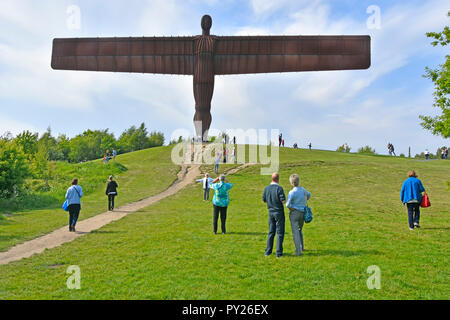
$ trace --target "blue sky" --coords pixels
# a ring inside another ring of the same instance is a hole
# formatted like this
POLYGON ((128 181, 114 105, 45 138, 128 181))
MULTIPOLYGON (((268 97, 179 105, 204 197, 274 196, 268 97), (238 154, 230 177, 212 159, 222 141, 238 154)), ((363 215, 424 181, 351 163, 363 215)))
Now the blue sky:
POLYGON ((50 68, 52 38, 59 37, 191 35, 201 34, 200 21, 203 14, 210 14, 213 19, 212 34, 223 35, 294 34, 369 34, 372 38, 372 65, 370 70, 227 76, 217 77, 212 105, 212 129, 281 129, 289 146, 296 142, 303 148, 310 142, 317 148, 334 149, 346 142, 354 149, 369 144, 380 153, 387 154, 386 145, 392 141, 398 153, 406 153, 410 145, 413 155, 427 148, 434 153, 441 145, 450 145, 449 141, 432 135, 420 127, 419 114, 434 115, 431 81, 422 77, 425 66, 435 66, 443 62, 446 51, 441 48, 433 48, 424 34, 429 31, 440 31, 449 21, 445 14, 450 8, 447 1, 435 0, 426 1, 286 0, 221 0, 188 1, 162 0, 95 1, 79 0, 1 0, 0 5, 0 134, 6 131, 17 133, 23 130, 43 132, 50 125, 54 134, 64 133, 72 136, 87 129, 109 129, 117 135, 130 126, 145 122, 150 130, 162 131, 168 139, 180 127, 193 132, 194 101, 191 76, 182 76, 56 71, 50 68), (69 29, 67 8, 73 4, 80 8, 81 24, 79 29, 69 29), (368 28, 367 21, 371 14, 366 12, 370 5, 378 6, 381 12, 380 29, 368 28))

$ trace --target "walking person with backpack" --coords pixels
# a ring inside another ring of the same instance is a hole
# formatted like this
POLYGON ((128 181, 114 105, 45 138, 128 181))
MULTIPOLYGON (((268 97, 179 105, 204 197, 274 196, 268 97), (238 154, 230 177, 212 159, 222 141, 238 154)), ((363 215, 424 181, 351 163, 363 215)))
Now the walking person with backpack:
POLYGON ((109 176, 109 181, 107 185, 106 192, 105 192, 108 197, 108 211, 113 211, 115 203, 114 204, 115 197, 118 193, 117 192, 118 185, 117 182, 113 180, 113 175, 109 176))
POLYGON ((69 232, 75 232, 75 226, 77 222, 81 208, 81 198, 83 195, 82 187, 78 185, 78 179, 76 178, 72 180, 72 186, 67 189, 66 193, 65 198, 67 202, 69 214, 69 232))

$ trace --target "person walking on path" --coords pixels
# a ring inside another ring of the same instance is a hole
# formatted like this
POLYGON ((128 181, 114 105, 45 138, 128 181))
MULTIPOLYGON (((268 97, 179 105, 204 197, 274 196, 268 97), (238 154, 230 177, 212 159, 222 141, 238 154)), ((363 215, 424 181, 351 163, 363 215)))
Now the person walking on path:
POLYGON ((279 184, 279 173, 273 173, 272 177, 272 181, 269 185, 265 187, 262 199, 267 205, 269 216, 269 230, 266 249, 265 252, 265 256, 271 255, 273 250, 273 245, 275 234, 277 234, 277 244, 276 251, 277 259, 283 255, 283 244, 285 229, 285 221, 284 204, 287 202, 283 188, 279 184))
POLYGON ((109 178, 109 182, 108 182, 106 190, 106 194, 108 197, 108 211, 113 211, 115 206, 114 201, 118 193, 117 192, 118 185, 116 181, 113 180, 113 176, 111 175, 109 178))
POLYGON ((115 149, 113 149, 113 158, 115 161, 117 154, 117 150, 115 149))
POLYGON ((229 190, 234 186, 226 179, 225 175, 221 174, 220 177, 215 179, 212 183, 212 188, 215 192, 212 202, 213 202, 213 231, 215 235, 217 232, 217 228, 219 215, 220 213, 221 227, 222 234, 226 234, 226 227, 227 209, 230 201, 229 194, 229 190))
POLYGON ((304 251, 304 243, 302 230, 304 223, 304 219, 305 207, 307 204, 307 200, 309 200, 311 196, 310 192, 303 188, 299 186, 300 182, 300 177, 296 174, 292 174, 289 179, 293 189, 289 192, 288 197, 286 204, 286 207, 290 210, 289 215, 295 248, 295 255, 302 255, 302 251, 304 251))
POLYGON ((209 177, 209 173, 205 173, 205 177, 201 179, 196 180, 196 182, 202 182, 204 194, 204 201, 209 201, 209 194, 211 186, 213 179, 209 177))
POLYGON ((217 175, 219 172, 219 166, 221 158, 221 154, 219 151, 216 156, 215 165, 214 170, 217 175))
POLYGON ((414 227, 420 228, 419 219, 420 221, 420 206, 422 199, 422 193, 425 194, 425 190, 422 184, 414 170, 413 170, 408 173, 408 178, 404 182, 401 189, 401 200, 403 205, 407 205, 408 216, 409 226, 410 230, 414 230, 414 227))
POLYGON ((67 189, 66 193, 65 198, 68 202, 69 220, 69 232, 75 232, 75 226, 77 222, 81 208, 81 198, 83 195, 82 187, 78 185, 78 179, 72 179, 72 186, 67 189))

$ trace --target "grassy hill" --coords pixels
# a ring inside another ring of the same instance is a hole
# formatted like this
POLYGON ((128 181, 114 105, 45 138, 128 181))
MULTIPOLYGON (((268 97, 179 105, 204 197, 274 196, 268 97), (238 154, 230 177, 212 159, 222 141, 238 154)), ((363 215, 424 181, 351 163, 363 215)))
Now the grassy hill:
MULTIPOLYGON (((297 150, 282 148, 280 152, 280 166, 281 184, 287 193, 290 189, 288 178, 291 173, 300 174, 301 184, 313 194, 310 203, 315 219, 303 228, 306 250, 303 257, 296 257, 289 223, 287 218, 284 247, 286 255, 279 259, 264 256, 267 233, 267 210, 261 199, 263 189, 270 181, 270 177, 260 175, 259 166, 249 167, 229 177, 234 186, 230 193, 231 201, 229 206, 226 235, 212 235, 212 204, 202 201, 201 184, 190 185, 175 195, 88 235, 37 256, 0 267, 0 299, 272 299, 446 299, 450 296, 448 252, 450 248, 449 217, 450 192, 446 184, 450 176, 450 161, 430 161, 319 151, 297 150), (409 231, 406 210, 400 203, 399 196, 402 183, 410 169, 415 169, 431 198, 432 206, 421 210, 421 229, 409 231), (78 265, 81 269, 81 290, 68 290, 66 269, 71 265, 78 265), (367 267, 377 265, 381 271, 381 290, 368 290, 366 283, 368 278, 367 267)), ((145 185, 129 184, 128 189, 141 190, 145 185)), ((0 224, 4 231, 8 227, 0 224)))
POLYGON ((53 163, 57 179, 50 181, 52 188, 49 192, 43 192, 27 196, 20 207, 26 207, 22 210, 8 210, 8 206, 0 201, 0 216, 4 219, 0 220, 0 251, 4 251, 14 245, 47 233, 68 224, 68 214, 61 209, 67 187, 70 186, 72 178, 79 177, 79 183, 83 188, 85 195, 82 200, 82 208, 79 220, 85 219, 108 210, 105 192, 108 176, 113 173, 119 185, 116 207, 134 201, 156 194, 164 190, 176 180, 179 167, 166 160, 170 157, 171 147, 158 147, 121 155, 116 158, 116 162, 112 161, 106 164, 99 160, 78 164, 70 164, 63 162, 53 163), (1 213, 7 213, 6 219, 1 213))

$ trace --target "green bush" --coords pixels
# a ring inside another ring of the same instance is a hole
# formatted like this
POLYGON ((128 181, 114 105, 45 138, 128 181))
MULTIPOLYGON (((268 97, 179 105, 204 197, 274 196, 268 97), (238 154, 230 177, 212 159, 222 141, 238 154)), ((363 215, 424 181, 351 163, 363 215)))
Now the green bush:
MULTIPOLYGON (((345 144, 344 144, 340 146, 335 150, 338 152, 345 152, 345 144)), ((348 146, 348 152, 350 152, 351 148, 352 147, 348 146)))
POLYGON ((365 154, 376 154, 376 150, 367 145, 367 146, 359 148, 358 151, 358 153, 365 154))
POLYGON ((0 140, 0 197, 4 197, 8 198, 19 192, 24 184, 26 179, 30 174, 28 163, 25 155, 23 152, 21 147, 12 142, 0 140))

